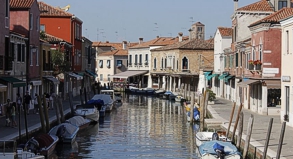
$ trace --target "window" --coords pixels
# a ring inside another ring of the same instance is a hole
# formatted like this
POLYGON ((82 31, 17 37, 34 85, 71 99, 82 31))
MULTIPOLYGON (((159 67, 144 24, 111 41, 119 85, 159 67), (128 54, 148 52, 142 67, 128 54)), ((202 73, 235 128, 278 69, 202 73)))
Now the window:
POLYGON ((154 59, 154 69, 158 68, 157 67, 156 64, 157 66, 157 61, 155 57, 154 59))
POLYGON ((111 66, 111 61, 109 60, 107 60, 107 67, 110 68, 111 66))
POLYGON ((289 32, 290 31, 286 30, 286 51, 288 55, 289 53, 289 32))
POLYGON ((139 65, 142 65, 142 54, 140 54, 139 57, 139 65))
POLYGON ((225 56, 224 59, 224 66, 226 69, 227 65, 227 56, 225 56))
POLYGON ((135 65, 137 65, 138 61, 138 59, 136 58, 138 58, 136 54, 135 56, 135 65))
POLYGON ((40 25, 40 30, 45 32, 45 25, 43 24, 40 25))
POLYGON ((129 55, 129 65, 133 64, 132 63, 132 55, 129 55))
POLYGON ((164 65, 166 69, 167 67, 167 58, 165 58, 165 65, 164 65))
POLYGON ((75 37, 76 39, 80 39, 81 38, 80 35, 81 28, 79 24, 76 23, 75 28, 75 37))
POLYGON ((36 52, 36 66, 39 66, 39 49, 37 47, 36 52))
POLYGON ((172 69, 176 68, 175 67, 175 55, 173 58, 172 69))
POLYGON ((202 32, 202 27, 198 27, 197 30, 198 32, 202 32))
POLYGON ((172 65, 172 56, 168 56, 167 59, 167 67, 170 67, 171 69, 172 65))
POLYGON ((253 46, 252 49, 252 60, 256 60, 255 50, 255 46, 253 46))
POLYGON ((263 47, 261 43, 259 46, 259 60, 262 61, 262 51, 263 47))
MULTIPOLYGON (((285 115, 289 116, 289 112, 290 102, 290 90, 289 86, 285 86, 285 98, 286 102, 285 106, 286 104, 285 109, 285 115)), ((290 117, 286 118, 289 119, 289 118, 290 117)))
POLYGON ((33 15, 34 14, 30 13, 30 30, 33 30, 33 15))
POLYGON ((187 70, 188 68, 188 60, 185 56, 182 60, 182 69, 187 70))
POLYGON ((49 61, 50 51, 48 51, 45 55, 46 57, 46 61, 45 59, 46 62, 44 63, 49 63, 49 61))
POLYGON ((30 60, 30 66, 33 66, 33 53, 34 49, 31 47, 30 52, 30 58, 29 56, 30 60))
POLYGON ((22 45, 22 57, 21 55, 22 59, 21 57, 21 62, 25 62, 26 52, 26 47, 23 43, 22 45))
POLYGON ((108 74, 108 81, 110 81, 110 74, 108 74))
POLYGON ((6 0, 6 4, 5 17, 9 17, 9 0, 6 0))
POLYGON ((145 54, 145 63, 148 64, 148 54, 145 54))
POLYGON ((22 48, 21 47, 22 45, 21 44, 17 44, 17 62, 21 62, 21 58, 22 52, 21 54, 22 48))
POLYGON ((236 53, 235 61, 236 65, 237 68, 238 66, 238 53, 236 53))
POLYGON ((122 67, 122 60, 117 60, 116 63, 117 67, 122 67))
POLYGON ((39 29, 40 23, 39 25, 40 21, 39 16, 37 16, 36 23, 36 30, 39 31, 39 29))
POLYGON ((99 67, 102 68, 103 68, 103 60, 99 60, 99 67))
POLYGON ((176 68, 178 71, 179 67, 178 69, 179 65, 178 60, 177 61, 176 68))
POLYGON ((281 8, 287 7, 287 0, 279 0, 278 5, 278 10, 283 9, 281 8))
POLYGON ((162 57, 161 62, 161 69, 162 69, 164 65, 164 61, 162 57))
POLYGON ((103 74, 100 74, 100 81, 103 81, 103 74))
POLYGON ((15 44, 13 43, 11 43, 11 48, 9 56, 11 61, 14 61, 15 48, 15 44))
POLYGON ((249 53, 247 54, 246 55, 246 68, 249 69, 249 65, 248 61, 250 60, 250 55, 252 54, 249 53))

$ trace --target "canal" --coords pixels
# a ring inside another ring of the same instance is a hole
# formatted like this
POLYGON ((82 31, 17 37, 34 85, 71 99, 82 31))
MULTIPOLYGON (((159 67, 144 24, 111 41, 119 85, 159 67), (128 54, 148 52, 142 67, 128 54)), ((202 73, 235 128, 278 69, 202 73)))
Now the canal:
POLYGON ((87 129, 79 133, 75 143, 72 145, 66 145, 58 148, 55 157, 67 159, 70 158, 97 158, 101 159, 118 158, 184 158, 197 158, 196 151, 195 134, 199 127, 198 125, 191 125, 188 123, 184 114, 184 108, 178 103, 149 96, 127 95, 127 94, 123 96, 123 104, 105 117, 105 121, 87 129))

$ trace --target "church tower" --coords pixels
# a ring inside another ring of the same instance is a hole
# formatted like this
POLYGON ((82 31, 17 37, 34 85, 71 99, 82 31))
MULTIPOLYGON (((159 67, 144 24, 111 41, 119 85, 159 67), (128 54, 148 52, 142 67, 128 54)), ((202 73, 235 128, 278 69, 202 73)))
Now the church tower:
POLYGON ((189 40, 196 39, 200 39, 204 40, 205 38, 205 25, 200 22, 196 22, 198 23, 193 24, 190 30, 189 29, 190 34, 189 38, 191 39, 189 40))

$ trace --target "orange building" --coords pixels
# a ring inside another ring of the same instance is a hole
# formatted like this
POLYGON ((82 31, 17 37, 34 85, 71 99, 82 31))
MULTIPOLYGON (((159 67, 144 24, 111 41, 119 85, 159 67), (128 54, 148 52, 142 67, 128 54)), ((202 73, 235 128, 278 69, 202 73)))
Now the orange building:
POLYGON ((71 52, 70 51, 71 56, 69 56, 69 60, 70 60, 72 65, 71 70, 77 72, 81 71, 82 65, 81 50, 82 52, 82 21, 74 15, 65 11, 58 7, 54 7, 47 4, 43 2, 38 2, 39 4, 39 8, 41 12, 40 25, 41 30, 46 32, 46 33, 57 37, 69 42, 73 45, 71 52))

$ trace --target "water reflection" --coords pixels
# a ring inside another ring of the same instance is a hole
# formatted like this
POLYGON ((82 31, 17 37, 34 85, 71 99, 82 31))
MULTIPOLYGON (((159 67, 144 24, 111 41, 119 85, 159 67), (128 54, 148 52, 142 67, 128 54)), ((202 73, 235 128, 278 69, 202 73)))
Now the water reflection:
MULTIPOLYGON (((80 133, 77 138, 78 148, 77 147, 78 154, 78 158, 93 158, 106 159, 114 157, 121 158, 197 158, 195 153, 196 147, 194 136, 197 129, 197 127, 189 124, 186 119, 183 108, 180 103, 176 103, 160 99, 147 96, 127 95, 123 95, 123 104, 106 116, 103 124, 98 124, 80 133)), ((68 154, 75 150, 71 147, 70 152, 62 152, 68 154)))

